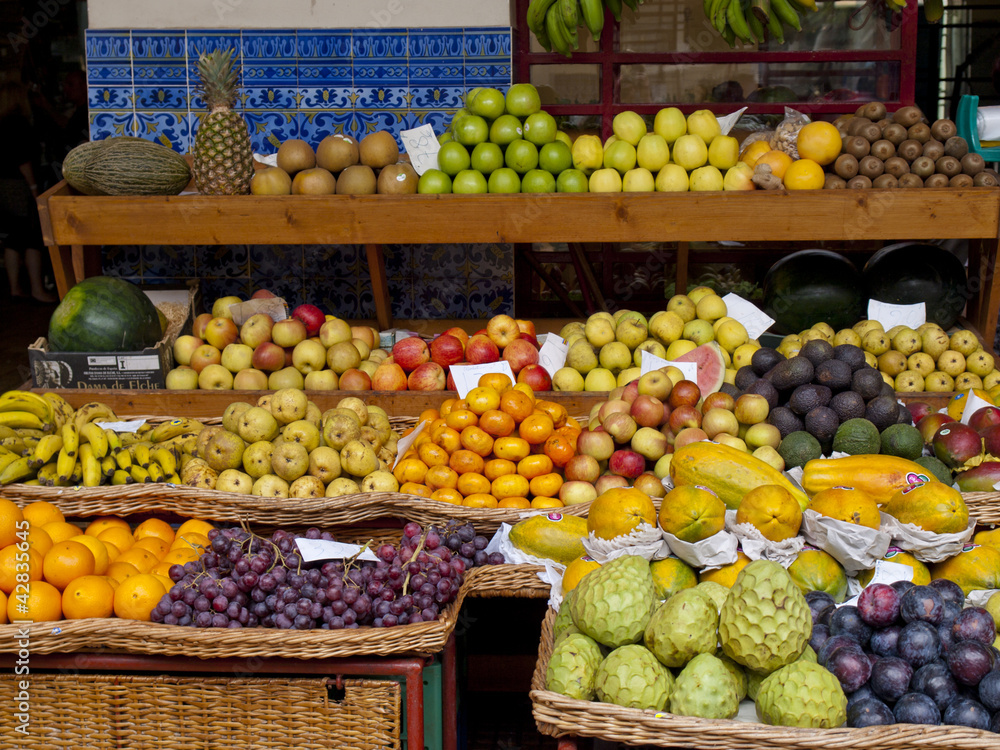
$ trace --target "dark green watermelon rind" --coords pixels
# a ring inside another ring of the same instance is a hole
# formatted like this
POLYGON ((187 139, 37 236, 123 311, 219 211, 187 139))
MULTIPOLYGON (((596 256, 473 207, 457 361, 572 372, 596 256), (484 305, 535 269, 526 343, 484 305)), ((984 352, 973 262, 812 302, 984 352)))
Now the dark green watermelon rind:
POLYGON ((910 245, 892 245, 878 251, 868 260, 862 272, 867 294, 873 299, 892 304, 909 304, 926 303, 926 321, 936 323, 946 330, 956 323, 966 304, 969 292, 966 271, 960 259, 948 250, 934 245, 910 245))
POLYGON ((54 312, 50 320, 48 339, 50 351, 83 352, 114 352, 139 351, 156 345, 162 337, 159 319, 155 306, 139 287, 127 281, 112 277, 91 277, 71 288, 54 312))
POLYGON ((763 284, 764 295, 763 306, 765 313, 776 321, 771 331, 780 334, 798 333, 820 322, 826 322, 836 330, 851 326, 867 314, 867 302, 862 277, 850 260, 840 254, 823 250, 803 250, 784 257, 773 265, 766 275, 763 284), (835 269, 825 261, 837 262, 841 268, 835 269))

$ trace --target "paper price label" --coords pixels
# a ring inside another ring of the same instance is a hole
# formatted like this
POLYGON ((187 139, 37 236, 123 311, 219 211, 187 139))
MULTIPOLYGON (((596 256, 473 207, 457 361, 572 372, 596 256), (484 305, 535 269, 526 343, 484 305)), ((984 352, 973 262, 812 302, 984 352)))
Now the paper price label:
POLYGON ((722 298, 727 307, 727 314, 742 324, 746 330, 750 339, 756 339, 774 324, 775 320, 769 317, 752 303, 733 293, 729 293, 722 298))
POLYGON ((907 565, 892 562, 884 560, 877 560, 875 566, 872 579, 868 585, 870 586, 875 583, 879 583, 890 585, 897 581, 912 581, 913 575, 913 568, 907 565))
POLYGON ((304 562, 312 562, 322 560, 337 560, 357 557, 358 560, 378 562, 378 558, 371 549, 367 549, 359 555, 358 554, 363 548, 357 545, 326 541, 318 539, 296 538, 295 543, 304 562))
POLYGON ((641 357, 640 375, 643 375, 650 371, 657 370, 670 366, 678 368, 682 373, 685 379, 697 382, 697 364, 690 362, 677 362, 664 359, 643 350, 641 357))
POLYGON ((400 135, 405 151, 409 155, 411 164, 418 175, 423 175, 428 169, 437 168, 438 164, 438 153, 440 146, 431 124, 426 124, 413 129, 401 131, 400 135))
POLYGON ((143 419, 136 420, 113 422, 97 422, 98 426, 104 429, 109 429, 118 433, 136 433, 147 421, 143 419))
POLYGON ((869 300, 868 307, 868 318, 880 322, 886 331, 898 325, 904 325, 914 329, 926 322, 926 307, 924 302, 908 305, 899 305, 881 302, 876 300, 869 300))
POLYGON ((557 335, 551 333, 546 335, 545 340, 540 349, 539 354, 539 362, 544 369, 549 373, 550 377, 554 376, 555 372, 565 365, 568 347, 563 339, 557 335))
POLYGON ((229 307, 234 323, 239 327, 252 316, 259 313, 267 314, 275 322, 286 319, 288 315, 287 305, 284 299, 279 297, 270 298, 252 299, 229 307))
POLYGON ((451 365, 450 371, 454 379, 459 398, 464 398, 472 388, 476 387, 481 376, 487 373, 502 373, 507 375, 512 383, 516 381, 509 362, 502 360, 497 362, 469 365, 451 365))
POLYGON ((980 409, 992 405, 987 401, 983 399, 970 390, 967 394, 961 420, 962 423, 967 424, 973 414, 980 409))
POLYGON ((392 468, 395 469, 402 457, 412 445, 424 428, 427 422, 423 421, 409 434, 399 439, 397 446, 397 454, 392 468))

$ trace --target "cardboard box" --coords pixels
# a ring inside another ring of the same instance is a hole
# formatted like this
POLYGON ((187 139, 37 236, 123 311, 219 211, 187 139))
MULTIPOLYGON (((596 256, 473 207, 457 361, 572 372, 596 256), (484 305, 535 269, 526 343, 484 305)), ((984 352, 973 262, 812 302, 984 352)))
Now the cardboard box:
POLYGON ((188 311, 187 318, 179 328, 170 331, 156 346, 133 352, 50 352, 45 337, 40 338, 28 348, 33 387, 44 389, 72 388, 77 389, 151 389, 164 388, 166 374, 173 366, 172 348, 177 335, 182 331, 189 330, 196 310, 195 306, 198 293, 197 284, 182 288, 155 286, 143 290, 154 303, 173 302, 185 305, 188 311))

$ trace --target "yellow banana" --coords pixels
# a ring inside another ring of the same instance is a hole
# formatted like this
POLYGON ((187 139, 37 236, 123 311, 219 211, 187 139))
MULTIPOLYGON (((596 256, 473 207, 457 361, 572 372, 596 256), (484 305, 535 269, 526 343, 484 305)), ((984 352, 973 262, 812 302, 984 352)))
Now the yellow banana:
POLYGON ((26 449, 25 439, 16 435, 13 437, 0 438, 0 446, 19 456, 23 455, 23 454, 26 449))
POLYGON ((118 468, 118 467, 113 454, 108 454, 101 459, 101 467, 102 473, 106 478, 110 479, 110 478, 118 468))
POLYGON ((13 428, 31 428, 45 431, 46 423, 35 414, 24 410, 8 411, 0 412, 0 425, 7 426, 13 428))
POLYGON ((61 449, 63 445, 63 438, 61 434, 53 434, 42 437, 35 446, 30 458, 30 464, 36 469, 48 463, 61 449))
POLYGON ((168 474, 176 473, 177 469, 177 459, 175 454, 171 451, 161 446, 162 447, 155 447, 150 453, 152 458, 158 466, 162 469, 163 473, 168 474))
POLYGON ((80 441, 92 445, 92 450, 96 458, 101 459, 108 453, 109 445, 104 429, 94 422, 87 422, 80 430, 80 441))
POLYGON ((0 456, 0 472, 20 457, 20 456, 9 451, 4 451, 0 456))
POLYGON ((57 457, 57 475, 60 481, 69 481, 72 476, 78 462, 77 460, 76 449, 72 454, 68 452, 66 443, 64 438, 64 444, 57 457))
POLYGON ((136 464, 144 468, 148 468, 150 461, 150 455, 151 443, 142 441, 130 446, 129 450, 132 457, 133 464, 136 464))
POLYGON ((182 483, 180 476, 176 472, 165 475, 165 476, 163 481, 170 484, 174 484, 178 485, 182 483))
POLYGON ((25 427, 23 428, 19 428, 15 431, 20 437, 25 438, 33 437, 37 439, 51 433, 44 431, 46 430, 25 427))
POLYGON ((151 462, 147 469, 148 474, 150 481, 155 483, 164 481, 165 473, 158 463, 154 462, 151 462))
POLYGON ((55 486, 58 478, 56 468, 56 461, 51 461, 38 469, 36 477, 43 486, 55 486))
POLYGON ((62 452, 64 452, 74 459, 77 455, 79 444, 80 436, 75 424, 65 424, 61 432, 63 440, 62 452))
POLYGON ((16 437, 20 434, 13 428, 5 426, 0 426, 0 440, 11 437, 16 437))
POLYGON ((119 421, 117 417, 108 405, 98 402, 89 402, 75 411, 73 420, 78 430, 85 423, 94 421, 109 422, 119 421))
POLYGON ((53 415, 57 422, 62 421, 58 426, 61 427, 61 424, 72 420, 75 411, 71 405, 60 395, 52 391, 46 391, 41 395, 45 400, 49 402, 52 407, 53 415))
POLYGON ((100 460, 96 457, 91 443, 85 443, 80 446, 79 452, 80 454, 80 462, 82 474, 82 482, 85 487, 94 487, 100 485, 103 477, 102 473, 100 460))
POLYGON ((184 433, 161 443, 155 444, 164 448, 182 453, 194 453, 196 449, 199 436, 198 433, 184 433))
POLYGON ((136 432, 124 432, 120 433, 117 433, 119 437, 120 447, 127 448, 137 442, 147 439, 136 432))
POLYGON ((34 479, 30 479, 22 483, 23 485, 30 486, 41 486, 41 482, 36 478, 34 479))
POLYGON ((123 448, 115 453, 115 459, 118 466, 121 469, 129 470, 132 466, 131 456, 127 448, 123 448))
POLYGON ((148 483, 152 481, 149 472, 144 468, 134 463, 129 471, 135 483, 148 483))
POLYGON ((29 463, 29 457, 20 457, 8 464, 0 474, 0 485, 8 485, 12 483, 25 481, 36 476, 36 470, 31 467, 29 463))
POLYGON ((37 393, 23 390, 12 390, 0 395, 0 412, 16 410, 23 410, 35 414, 44 422, 53 423, 52 406, 50 402, 37 393))
POLYGON ((121 485, 134 483, 134 480, 131 475, 130 472, 124 469, 116 469, 111 478, 111 485, 121 485))
POLYGON ((152 430, 147 439, 153 443, 159 443, 181 434, 192 432, 199 432, 204 426, 201 422, 195 419, 187 418, 178 418, 156 425, 152 430))
POLYGON ((25 456, 30 456, 30 455, 41 438, 32 436, 26 436, 22 438, 25 447, 23 451, 21 451, 20 455, 25 456))
POLYGON ((118 433, 113 430, 105 428, 104 430, 105 434, 105 438, 108 444, 108 452, 112 452, 117 450, 122 447, 121 440, 118 433))

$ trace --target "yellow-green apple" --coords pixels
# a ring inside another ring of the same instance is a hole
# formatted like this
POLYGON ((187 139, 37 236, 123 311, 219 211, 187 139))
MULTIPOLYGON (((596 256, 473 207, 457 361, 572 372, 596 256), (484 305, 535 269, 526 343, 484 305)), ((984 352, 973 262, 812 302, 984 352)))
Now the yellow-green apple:
POLYGON ((369 359, 363 361, 359 364, 357 369, 359 369, 366 373, 371 377, 374 373, 380 363, 380 361, 369 359))
POLYGON ((486 329, 488 337, 501 349, 507 346, 518 338, 520 334, 520 330, 515 320, 507 315, 501 314, 493 316, 488 322, 486 329))
POLYGON ((254 391, 267 389, 267 374, 257 369, 248 368, 235 373, 233 384, 233 389, 237 390, 254 391))
POLYGON ((525 366, 532 364, 538 364, 539 360, 539 353, 537 349, 524 339, 517 338, 510 341, 503 349, 503 359, 509 363, 514 374, 518 374, 525 366))
POLYGON ((445 389, 447 378, 444 369, 438 364, 434 362, 424 362, 416 367, 410 374, 407 381, 407 389, 413 391, 437 391, 445 389))
POLYGON ((327 363, 327 349, 316 339, 306 339, 295 345, 292 355, 292 365, 305 375, 313 371, 324 369, 327 363))
POLYGON ((243 324, 240 330, 240 340, 252 348, 255 348, 265 341, 272 341, 271 333, 274 322, 270 315, 263 313, 257 313, 250 316, 243 324))
POLYGON ((601 473, 600 462, 592 456, 584 454, 576 454, 569 460, 564 468, 564 476, 567 481, 582 481, 592 483, 597 480, 601 473))
POLYGON ((449 335, 453 336, 461 341, 464 348, 468 343, 470 336, 462 327, 452 327, 442 332, 442 335, 449 335))
POLYGON ((181 365, 170 370, 166 375, 166 388, 173 390, 193 390, 198 388, 198 381, 199 373, 189 366, 185 365, 181 365))
POLYGON ((342 341, 332 345, 327 349, 326 356, 326 362, 328 367, 339 375, 347 371, 348 369, 357 368, 362 361, 358 350, 351 341, 342 341))
POLYGON ((198 338, 204 339, 204 333, 209 323, 214 317, 211 313, 202 313, 197 316, 192 323, 192 335, 198 338))
POLYGON ((393 361, 408 373, 412 372, 420 365, 430 360, 430 352, 426 343, 420 337, 412 336, 399 341, 393 346, 392 353, 393 361))
POLYGON ((630 481, 623 476, 609 473, 601 476, 594 484, 595 490, 599 496, 608 490, 615 488, 627 487, 631 485, 630 481))
POLYGON ((232 320, 233 315, 229 308, 233 305, 241 304, 243 300, 236 296, 226 296, 221 298, 216 299, 212 308, 212 313, 213 317, 220 317, 232 320))
POLYGON ((395 363, 383 363, 378 366, 375 373, 372 377, 372 389, 382 391, 398 391, 407 390, 407 377, 402 367, 395 363))
POLYGON ((363 370, 356 368, 351 368, 346 371, 340 376, 339 383, 340 390, 363 391, 371 390, 372 384, 370 376, 363 370))
POLYGON ((639 378, 637 387, 639 395, 650 395, 662 401, 668 397, 673 386, 673 382, 666 373, 659 370, 652 370, 639 378))
POLYGON ((310 372, 305 375, 304 382, 304 386, 306 390, 328 391, 337 390, 339 387, 339 379, 336 373, 331 370, 325 369, 310 372))
POLYGON ((665 454, 668 446, 667 439, 660 431, 652 427, 640 427, 633 436, 630 442, 631 449, 648 460, 655 462, 665 454))
POLYGON ((220 364, 210 364, 201 370, 198 376, 198 388, 206 390, 231 390, 233 387, 234 378, 232 373, 220 364))
POLYGON ((295 389, 302 390, 304 385, 304 379, 302 374, 293 367, 288 366, 269 374, 268 379, 268 390, 295 389))
POLYGON ((221 354, 220 350, 210 344, 203 344, 196 349, 192 354, 189 365, 199 373, 207 366, 211 364, 221 364, 221 354))
POLYGON ((285 357, 285 353, 283 348, 272 342, 268 341, 261 344, 255 349, 252 359, 252 367, 266 372, 273 372, 279 370, 284 367, 285 357))
POLYGON ((362 360, 368 359, 371 351, 371 348, 365 340, 354 338, 351 343, 353 344, 358 351, 362 360))
POLYGON ((374 333, 374 329, 369 326, 351 326, 352 339, 359 339, 365 342, 370 350, 375 349, 379 340, 378 336, 374 333))
POLYGON ((300 320, 296 318, 288 318, 274 323, 271 332, 271 338, 274 343, 282 347, 293 347, 307 338, 307 330, 305 324, 300 320))
POLYGON ((465 356, 464 351, 464 345, 462 341, 456 337, 450 334, 442 334, 432 340, 429 347, 431 360, 444 368, 448 368, 451 365, 463 361, 465 356))
POLYGON ((555 372, 552 378, 552 389, 556 391, 571 392, 582 392, 584 389, 584 378, 578 371, 570 367, 562 367, 555 372))
POLYGON ((215 317, 210 321, 206 327, 203 338, 207 342, 221 351, 228 345, 237 341, 239 337, 239 331, 232 319, 219 317, 215 317))
POLYGON ((597 499, 597 491, 594 485, 589 482, 577 480, 566 481, 560 488, 559 498, 566 506, 586 503, 597 499))
POLYGON ((344 320, 336 318, 327 321, 321 326, 319 334, 322 344, 328 348, 337 343, 345 341, 348 342, 352 340, 353 336, 350 325, 344 320))
POLYGON ((613 453, 615 449, 615 445, 614 440, 611 435, 602 429, 597 430, 585 430, 578 436, 577 447, 577 453, 591 456, 598 461, 607 461, 613 453))
POLYGON ((292 312, 292 317, 300 320, 305 325, 307 332, 307 336, 312 336, 317 335, 321 327, 325 321, 325 314, 316 306, 308 303, 304 303, 296 307, 292 312))
POLYGON ((601 423, 602 428, 619 444, 627 444, 631 439, 637 430, 637 425, 634 419, 628 413, 616 412, 607 416, 601 423))
POLYGON ((252 358, 254 349, 244 344, 237 343, 233 343, 228 345, 222 350, 220 363, 230 371, 235 374, 244 369, 251 367, 252 358))
POLYGON ((205 343, 203 339, 190 335, 181 335, 175 340, 173 348, 174 361, 179 365, 189 365, 193 352, 200 346, 205 343))
POLYGON ((544 391, 548 391, 552 390, 552 379, 547 370, 538 363, 525 365, 517 374, 516 379, 518 383, 525 383, 529 385, 534 392, 544 391))
POLYGON ((465 357, 468 362, 472 364, 478 364, 494 362, 498 361, 500 357, 499 348, 487 335, 481 334, 474 334, 469 340, 465 348, 465 357))
POLYGON ((621 398, 610 398, 599 406, 596 415, 601 423, 612 413, 620 412, 628 414, 630 410, 630 404, 621 398))

